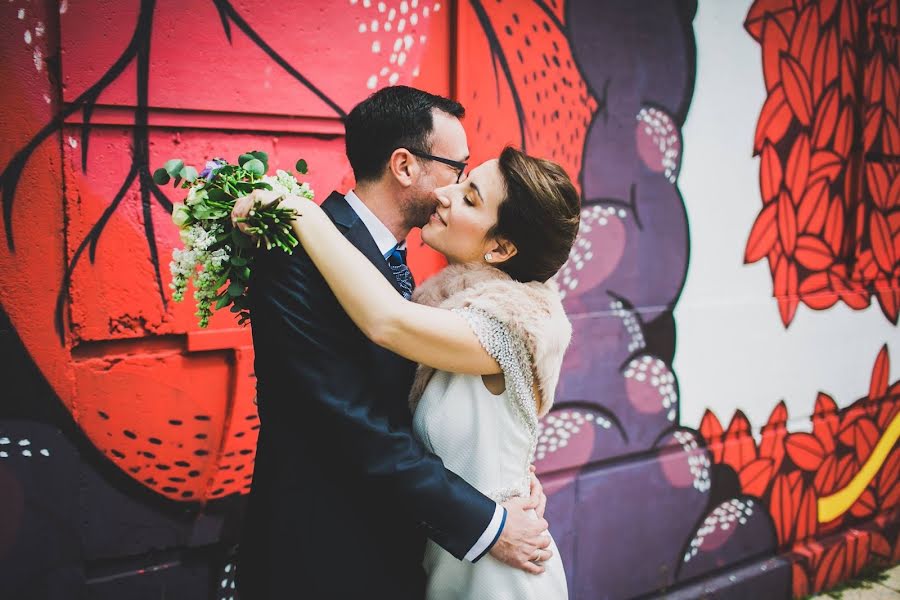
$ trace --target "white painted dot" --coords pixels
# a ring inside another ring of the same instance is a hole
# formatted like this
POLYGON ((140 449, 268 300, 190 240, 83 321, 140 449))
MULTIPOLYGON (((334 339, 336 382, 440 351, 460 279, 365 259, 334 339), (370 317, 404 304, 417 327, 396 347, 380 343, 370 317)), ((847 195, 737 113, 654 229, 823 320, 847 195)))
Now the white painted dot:
POLYGON ((411 26, 413 26, 417 25, 418 21, 418 14, 414 13, 410 15, 409 20, 411 26))
POLYGON ((78 147, 78 143, 76 139, 74 137, 70 136, 69 135, 68 142, 69 144, 73 149, 78 147))
POLYGON ((363 7, 366 8, 370 8, 371 6, 371 0, 363 0, 363 7))
POLYGON ((427 37, 426 35, 421 35, 419 39, 419 41, 421 44, 425 44, 427 37))
POLYGON ((410 4, 412 8, 417 8, 418 4, 418 0, 411 0, 410 4))
POLYGON ((18 442, 19 447, 20 446, 26 446, 30 445, 30 441, 27 439, 23 439, 18 442))
POLYGON ((232 565, 230 564, 226 566, 224 570, 226 573, 230 573, 231 569, 232 569, 232 565))
POLYGON ((6 458, 8 457, 8 453, 5 451, 0 451, 0 458, 6 458))
POLYGON ((10 443, 10 441, 8 437, 2 437, 4 438, 0 438, 0 445, 5 445, 10 443))
POLYGON ((379 23, 378 21, 373 19, 371 23, 370 24, 370 30, 374 33, 378 31, 379 27, 379 23))
POLYGON ((59 7, 59 13, 64 15, 67 11, 68 7, 68 1, 66 0, 62 0, 59 7))
POLYGON ((25 10, 24 8, 20 8, 18 11, 17 15, 19 20, 23 20, 25 16, 25 10))
POLYGON ((427 7, 423 7, 422 14, 423 12, 423 17, 427 18, 429 15, 430 11, 429 7, 425 6, 427 7))
POLYGON ((384 28, 383 26, 384 31, 389 32, 392 30, 392 23, 389 21, 384 23, 384 28))
POLYGON ((408 34, 403 37, 403 43, 406 50, 409 51, 412 46, 414 42, 413 36, 409 34, 408 34))
POLYGON ((399 66, 402 66, 405 62, 407 57, 406 53, 401 51, 398 56, 398 60, 397 61, 399 66))
POLYGON ((397 60, 397 53, 393 53, 390 55, 389 62, 391 65, 396 64, 397 60))
POLYGON ((377 6, 377 8, 379 12, 384 13, 386 9, 386 4, 383 2, 379 2, 377 6))
POLYGON ((420 74, 420 69, 418 65, 413 69, 412 73, 412 77, 418 77, 420 74))
POLYGON ((49 450, 45 449, 41 449, 40 452, 40 454, 46 457, 48 457, 50 454, 49 450))
POLYGON ((399 79, 399 74, 395 72, 389 77, 389 81, 390 85, 395 85, 399 79))
POLYGON ((389 72, 389 68, 386 66, 381 68, 379 75, 382 77, 386 77, 389 72))
POLYGON ((30 45, 32 41, 32 35, 30 30, 26 30, 24 33, 24 40, 26 44, 30 45))
POLYGON ((364 23, 360 23, 358 29, 359 33, 365 33, 367 30, 368 29, 366 24, 364 23))
POLYGON ((434 6, 434 12, 439 12, 441 8, 441 4, 439 3, 435 3, 434 6))
POLYGON ((369 78, 367 82, 367 88, 370 89, 375 89, 375 88, 377 84, 377 76, 373 74, 369 78))
POLYGON ((221 588, 225 589, 226 587, 227 589, 228 581, 226 580, 222 580, 221 583, 221 588))
POLYGON ((401 33, 404 29, 406 24, 406 20, 402 17, 398 22, 397 27, 397 31, 401 33))
POLYGON ((29 457, 33 455, 32 454, 30 450, 26 449, 22 451, 23 456, 29 457))
POLYGON ((396 10, 397 9, 391 8, 388 14, 388 19, 389 21, 393 21, 397 14, 396 10))
POLYGON ((397 52, 402 48, 403 44, 403 39, 398 37, 395 41, 393 47, 393 52, 397 52))
POLYGON ((379 53, 381 48, 379 40, 374 40, 372 44, 371 51, 374 53, 379 53))
POLYGON ((35 27, 35 35, 38 37, 42 37, 45 31, 45 27, 43 23, 42 22, 38 22, 35 27))

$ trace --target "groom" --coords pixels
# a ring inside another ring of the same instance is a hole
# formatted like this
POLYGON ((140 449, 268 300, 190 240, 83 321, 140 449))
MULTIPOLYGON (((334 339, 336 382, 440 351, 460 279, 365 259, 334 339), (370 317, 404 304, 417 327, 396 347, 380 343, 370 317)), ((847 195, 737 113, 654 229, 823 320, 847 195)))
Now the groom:
MULTIPOLYGON (((424 596, 423 549, 426 536, 459 559, 474 562, 487 553, 512 566, 538 574, 549 555, 546 520, 529 518, 529 511, 544 500, 538 484, 530 499, 513 499, 500 506, 448 470, 437 457, 426 452, 411 434, 411 417, 407 401, 415 365, 369 342, 346 315, 301 246, 290 256, 280 252, 259 253, 254 264, 250 292, 260 428, 254 475, 239 551, 238 584, 242 600, 313 598, 418 600, 424 596)), ((346 151, 358 185, 345 196, 334 192, 321 205, 349 240, 375 264, 400 293, 408 297, 414 284, 405 262, 405 239, 411 228, 424 225, 437 205, 433 190, 461 179, 469 153, 465 133, 459 120, 465 110, 457 102, 408 87, 383 88, 355 107, 346 119, 346 151)), ((235 217, 248 212, 248 202, 235 208, 235 217)))

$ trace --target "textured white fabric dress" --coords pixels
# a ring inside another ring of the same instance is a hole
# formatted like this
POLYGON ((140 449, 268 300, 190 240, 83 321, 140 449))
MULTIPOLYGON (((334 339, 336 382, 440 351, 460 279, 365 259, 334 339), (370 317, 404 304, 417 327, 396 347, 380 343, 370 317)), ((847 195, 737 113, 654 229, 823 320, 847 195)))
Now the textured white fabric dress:
MULTIPOLYGON (((436 371, 429 381, 418 403, 414 417, 414 431, 425 447, 440 457, 446 466, 483 493, 499 502, 518 495, 527 496, 529 492, 529 466, 532 462, 537 439, 538 417, 534 395, 532 361, 525 344, 498 319, 474 307, 453 310, 464 316, 489 354, 497 360, 504 373, 505 391, 495 396, 485 387, 481 376, 436 371)), ((423 563, 428 577, 426 599, 431 600, 564 600, 568 597, 565 573, 555 542, 551 543, 552 558, 544 563, 545 573, 533 575, 506 565, 487 555, 474 564, 458 560, 429 539, 423 563)))

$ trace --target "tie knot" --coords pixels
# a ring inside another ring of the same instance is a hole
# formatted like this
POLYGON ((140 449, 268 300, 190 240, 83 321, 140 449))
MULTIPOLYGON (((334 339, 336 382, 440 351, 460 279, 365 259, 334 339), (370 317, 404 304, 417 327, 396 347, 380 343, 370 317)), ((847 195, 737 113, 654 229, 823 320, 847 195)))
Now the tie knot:
POLYGON ((406 265, 406 248, 401 249, 399 244, 395 246, 388 257, 388 262, 397 265, 406 265))

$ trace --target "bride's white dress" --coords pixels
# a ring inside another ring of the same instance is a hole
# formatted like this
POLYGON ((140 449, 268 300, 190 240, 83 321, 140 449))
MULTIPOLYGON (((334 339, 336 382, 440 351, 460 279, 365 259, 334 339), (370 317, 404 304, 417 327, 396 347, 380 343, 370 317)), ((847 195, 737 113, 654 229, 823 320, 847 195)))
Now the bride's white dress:
MULTIPOLYGON (((533 369, 526 345, 501 322, 486 312, 470 307, 453 311, 464 316, 489 354, 497 360, 504 372, 505 390, 496 396, 485 387, 481 376, 437 371, 427 385, 416 408, 414 419, 414 432, 424 445, 443 460, 445 465, 487 496, 501 502, 512 496, 529 494, 529 468, 536 448, 538 419, 533 389, 533 369)), ((429 539, 426 549, 424 564, 428 580, 426 598, 432 600, 562 600, 568 597, 564 569, 555 542, 550 543, 553 557, 544 563, 545 573, 533 575, 506 565, 487 555, 474 564, 458 560, 429 539)))

